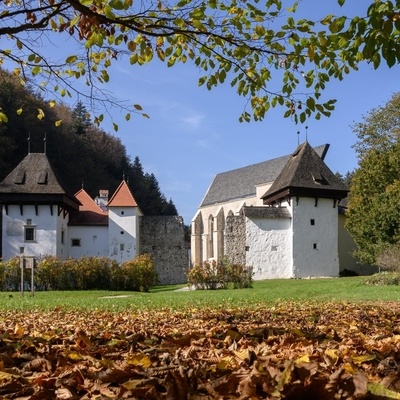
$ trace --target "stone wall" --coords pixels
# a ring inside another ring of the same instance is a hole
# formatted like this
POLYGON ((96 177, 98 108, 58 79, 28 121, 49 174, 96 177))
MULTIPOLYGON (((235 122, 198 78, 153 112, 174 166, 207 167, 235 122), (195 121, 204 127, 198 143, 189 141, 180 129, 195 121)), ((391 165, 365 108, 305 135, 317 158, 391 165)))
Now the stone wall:
POLYGON ((239 216, 227 216, 226 220, 225 231, 225 254, 230 262, 239 264, 244 265, 246 264, 246 231, 245 218, 244 214, 239 216))
POLYGON ((146 253, 152 256, 161 284, 172 284, 185 283, 187 280, 186 275, 189 263, 189 251, 185 242, 184 235, 184 226, 183 219, 178 216, 144 216, 140 218, 140 253, 146 253))

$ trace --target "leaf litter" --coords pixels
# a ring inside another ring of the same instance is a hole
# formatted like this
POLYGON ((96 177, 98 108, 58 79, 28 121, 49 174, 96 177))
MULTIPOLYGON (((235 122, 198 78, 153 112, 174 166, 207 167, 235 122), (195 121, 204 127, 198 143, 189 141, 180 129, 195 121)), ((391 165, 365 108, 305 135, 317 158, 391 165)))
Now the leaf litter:
POLYGON ((184 310, 138 311, 115 312, 105 311, 71 311, 58 308, 53 311, 0 311, 0 398, 28 400, 57 399, 140 399, 193 400, 314 399, 324 400, 347 399, 400 399, 400 303, 344 303, 286 302, 272 306, 261 305, 257 308, 189 308, 184 310))

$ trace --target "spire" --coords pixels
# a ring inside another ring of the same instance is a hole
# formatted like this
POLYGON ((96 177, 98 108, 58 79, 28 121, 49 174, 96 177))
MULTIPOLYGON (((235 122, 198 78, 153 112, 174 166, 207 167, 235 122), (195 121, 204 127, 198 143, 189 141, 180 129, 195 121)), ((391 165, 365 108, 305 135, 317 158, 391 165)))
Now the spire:
POLYGON ((321 158, 309 144, 307 141, 299 146, 288 160, 278 176, 268 190, 262 197, 264 204, 270 205, 292 196, 315 197, 341 199, 346 197, 348 190, 328 167, 321 158))

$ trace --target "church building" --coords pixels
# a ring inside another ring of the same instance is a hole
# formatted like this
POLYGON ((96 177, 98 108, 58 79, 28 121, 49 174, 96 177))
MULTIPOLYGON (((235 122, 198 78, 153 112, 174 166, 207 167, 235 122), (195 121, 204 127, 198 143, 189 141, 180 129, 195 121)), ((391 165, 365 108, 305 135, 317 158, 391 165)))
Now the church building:
POLYGON ((231 262, 253 267, 254 280, 282 278, 337 277, 342 269, 362 274, 372 272, 362 268, 352 256, 354 243, 345 228, 345 207, 341 206, 348 193, 348 189, 326 165, 324 159, 329 148, 328 144, 313 148, 306 142, 298 146, 292 154, 216 175, 191 223, 191 252, 192 264, 198 265, 209 259, 220 260, 226 259, 231 262))

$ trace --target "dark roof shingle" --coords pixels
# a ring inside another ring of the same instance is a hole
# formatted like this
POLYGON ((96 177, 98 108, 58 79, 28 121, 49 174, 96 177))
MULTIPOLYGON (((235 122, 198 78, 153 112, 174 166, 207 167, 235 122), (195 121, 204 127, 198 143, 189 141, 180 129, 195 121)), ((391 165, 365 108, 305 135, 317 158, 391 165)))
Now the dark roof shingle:
POLYGON ((347 196, 348 189, 327 166, 313 148, 306 142, 298 146, 296 150, 289 158, 286 164, 274 182, 268 190, 262 197, 264 204, 271 204, 282 199, 286 196, 301 195, 299 196, 334 198, 339 200, 347 196))
MULTIPOLYGON (((256 186, 263 183, 272 182, 275 180, 287 162, 291 155, 287 155, 281 157, 244 167, 217 174, 209 188, 200 206, 203 207, 218 203, 230 201, 236 199, 244 198, 256 195, 256 186)), ((323 159, 328 151, 329 144, 325 144, 314 148, 318 155, 323 159)))

